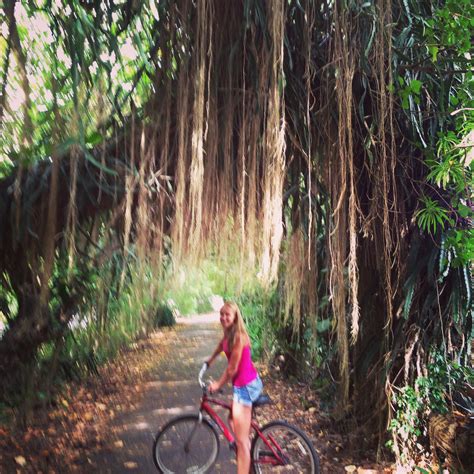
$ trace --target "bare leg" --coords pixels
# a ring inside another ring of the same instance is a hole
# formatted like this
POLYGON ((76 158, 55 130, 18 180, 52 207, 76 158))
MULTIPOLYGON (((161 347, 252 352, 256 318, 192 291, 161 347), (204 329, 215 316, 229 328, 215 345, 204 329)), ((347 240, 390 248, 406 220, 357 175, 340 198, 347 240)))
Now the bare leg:
POLYGON ((234 400, 232 408, 232 414, 235 438, 236 438, 237 450, 237 474, 249 474, 250 470, 250 451, 249 440, 251 421, 251 416, 252 408, 236 402, 234 400))
POLYGON ((235 433, 234 422, 233 423, 232 413, 230 413, 228 417, 228 422, 232 432, 235 433))

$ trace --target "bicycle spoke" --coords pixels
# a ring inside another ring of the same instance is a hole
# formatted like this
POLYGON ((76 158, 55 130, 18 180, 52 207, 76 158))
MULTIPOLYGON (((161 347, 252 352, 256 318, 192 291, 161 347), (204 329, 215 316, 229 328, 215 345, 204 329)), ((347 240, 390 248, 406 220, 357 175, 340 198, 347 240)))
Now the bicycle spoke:
POLYGON ((319 463, 318 458, 307 436, 297 428, 290 425, 284 422, 272 422, 261 430, 269 446, 261 438, 257 438, 254 442, 252 448, 252 459, 256 473, 264 473, 268 472, 275 473, 285 473, 289 472, 298 473, 319 473, 319 463))
POLYGON ((197 473, 206 472, 215 461, 217 457, 218 447, 218 439, 216 434, 210 424, 205 420, 199 421, 198 416, 192 415, 177 418, 168 423, 159 434, 155 442, 154 449, 154 459, 157 466, 162 472, 171 473, 197 473))

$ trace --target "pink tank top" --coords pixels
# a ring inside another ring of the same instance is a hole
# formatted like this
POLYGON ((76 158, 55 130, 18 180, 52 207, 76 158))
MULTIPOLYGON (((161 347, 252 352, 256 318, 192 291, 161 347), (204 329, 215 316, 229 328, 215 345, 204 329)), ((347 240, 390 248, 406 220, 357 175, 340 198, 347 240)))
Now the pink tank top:
MULTIPOLYGON (((253 363, 251 358, 251 354, 250 345, 246 345, 243 349, 237 372, 232 381, 233 385, 237 387, 241 387, 251 382, 256 379, 258 374, 256 369, 253 363)), ((223 349, 225 353, 228 360, 229 360, 231 354, 229 350, 227 339, 223 339, 223 349)))

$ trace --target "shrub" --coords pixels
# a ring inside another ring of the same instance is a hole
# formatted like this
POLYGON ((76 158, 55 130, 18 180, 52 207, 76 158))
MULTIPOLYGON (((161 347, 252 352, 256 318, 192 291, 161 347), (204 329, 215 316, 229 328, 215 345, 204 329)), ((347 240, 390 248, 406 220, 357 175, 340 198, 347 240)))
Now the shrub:
POLYGON ((171 307, 166 304, 162 303, 158 307, 155 313, 154 323, 154 327, 168 327, 173 326, 176 322, 173 310, 171 307))
POLYGON ((442 352, 435 350, 431 356, 431 362, 427 365, 427 377, 418 377, 412 385, 407 385, 401 388, 393 395, 392 400, 395 411, 394 416, 389 425, 389 429, 393 439, 386 444, 393 449, 399 459, 404 463, 412 462, 428 451, 428 418, 433 413, 447 413, 452 407, 453 395, 459 394, 463 387, 473 385, 474 371, 470 368, 461 366, 455 362, 447 360, 442 352))

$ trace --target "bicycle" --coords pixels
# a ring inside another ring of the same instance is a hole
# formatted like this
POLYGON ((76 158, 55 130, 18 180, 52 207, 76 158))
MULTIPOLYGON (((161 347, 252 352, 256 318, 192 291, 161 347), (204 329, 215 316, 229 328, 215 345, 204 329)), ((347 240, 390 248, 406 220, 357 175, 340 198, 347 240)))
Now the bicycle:
MULTIPOLYGON (((202 390, 199 413, 182 415, 172 419, 157 433, 153 446, 153 458, 155 465, 159 471, 166 474, 177 473, 204 473, 209 471, 217 459, 220 447, 219 433, 220 431, 228 442, 230 448, 236 450, 236 444, 233 434, 222 419, 210 405, 216 405, 224 408, 231 413, 232 405, 220 399, 208 397, 207 387, 203 380, 204 373, 208 369, 206 362, 199 373, 198 380, 202 390)), ((254 474, 269 472, 290 472, 320 474, 319 458, 310 440, 302 430, 282 420, 273 421, 261 427, 257 424, 255 408, 272 403, 268 395, 261 395, 253 405, 251 427, 253 438, 251 445, 251 462, 254 474)))

